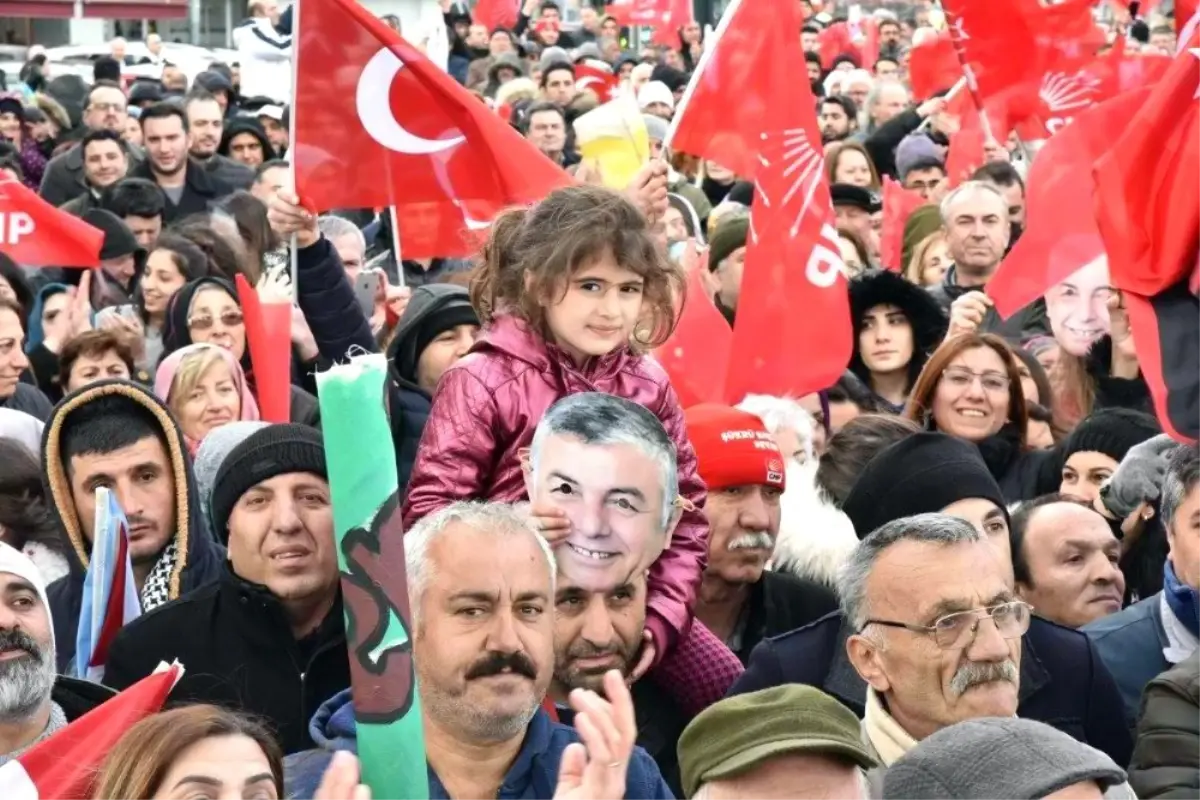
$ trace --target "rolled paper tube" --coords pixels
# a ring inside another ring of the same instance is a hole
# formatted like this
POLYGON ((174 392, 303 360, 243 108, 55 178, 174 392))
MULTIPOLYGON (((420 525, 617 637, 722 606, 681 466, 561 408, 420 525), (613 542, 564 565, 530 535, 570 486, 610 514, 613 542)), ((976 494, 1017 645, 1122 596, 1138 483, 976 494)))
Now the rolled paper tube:
POLYGON ((412 634, 395 455, 386 407, 387 363, 384 354, 366 354, 316 376, 333 509, 345 613, 358 746, 364 781, 378 798, 429 798, 423 731, 412 656, 412 634))
POLYGON ((290 422, 291 336, 291 309, 288 300, 262 302, 257 292, 240 273, 236 277, 237 289, 245 323, 246 341, 250 354, 256 396, 262 420, 277 423, 290 422))

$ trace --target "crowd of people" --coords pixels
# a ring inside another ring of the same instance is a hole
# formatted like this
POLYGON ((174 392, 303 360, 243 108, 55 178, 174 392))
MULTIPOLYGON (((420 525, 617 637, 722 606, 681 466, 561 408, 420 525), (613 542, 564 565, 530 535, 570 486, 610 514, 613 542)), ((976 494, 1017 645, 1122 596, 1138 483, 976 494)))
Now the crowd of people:
MULTIPOLYGON (((287 66, 292 24, 272 0, 253 0, 235 39, 244 58, 186 78, 154 35, 161 79, 122 80, 123 41, 87 86, 72 85, 36 54, 0 102, 0 170, 104 234, 99 269, 30 268, 0 253, 0 769, 172 661, 186 667, 164 710, 141 719, 97 763, 91 797, 369 798, 360 774, 355 691, 316 376, 360 352, 387 355, 386 406, 398 476, 415 674, 431 798, 1188 797, 1200 792, 1200 449, 1161 433, 1121 296, 1090 265, 1005 320, 983 290, 1027 224, 1024 179, 1036 148, 989 141, 987 162, 965 181, 948 174, 947 145, 957 126, 946 91, 915 103, 907 71, 913 45, 945 20, 928 0, 875 10, 879 58, 863 64, 857 51, 822 61, 822 33, 845 17, 804 0, 803 42, 855 328, 852 357, 837 383, 803 397, 750 395, 737 404, 683 403, 657 356, 696 285, 735 326, 756 188, 722 165, 662 147, 707 42, 696 22, 679 25, 671 44, 630 49, 630 28, 588 5, 577 30, 565 30, 556 0, 525 0, 514 27, 490 29, 445 0, 446 70, 578 182, 494 219, 478 258, 409 259, 396 252, 387 209, 306 210, 290 185, 287 66), (78 647, 101 488, 113 494, 128 522, 128 557, 141 615, 115 633, 97 683, 78 647), (600 64, 642 112, 653 155, 625 190, 605 188, 578 152, 571 122, 601 102, 580 76, 600 64), (267 421, 262 364, 254 362, 240 281, 292 299, 289 421, 267 421), (883 179, 921 196, 892 264, 881 241, 883 179), (359 291, 363 274, 378 274, 371 297, 359 291)), ((1124 18, 1104 30, 1133 52, 1176 54, 1170 21, 1124 18)))

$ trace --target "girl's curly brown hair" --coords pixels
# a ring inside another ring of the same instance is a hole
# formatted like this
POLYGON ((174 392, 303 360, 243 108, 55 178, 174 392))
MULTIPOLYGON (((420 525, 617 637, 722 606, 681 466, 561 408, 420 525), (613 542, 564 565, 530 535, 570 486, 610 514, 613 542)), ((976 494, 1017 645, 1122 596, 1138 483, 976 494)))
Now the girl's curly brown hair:
POLYGON ((484 325, 500 313, 511 313, 523 319, 546 340, 553 340, 545 320, 545 307, 562 299, 572 274, 610 253, 617 264, 644 279, 642 314, 630 343, 639 349, 658 347, 669 337, 676 323, 676 297, 682 302, 685 281, 682 270, 667 258, 656 241, 645 217, 626 196, 600 186, 576 185, 555 190, 534 207, 509 209, 494 220, 478 271, 471 284, 471 300, 484 325))

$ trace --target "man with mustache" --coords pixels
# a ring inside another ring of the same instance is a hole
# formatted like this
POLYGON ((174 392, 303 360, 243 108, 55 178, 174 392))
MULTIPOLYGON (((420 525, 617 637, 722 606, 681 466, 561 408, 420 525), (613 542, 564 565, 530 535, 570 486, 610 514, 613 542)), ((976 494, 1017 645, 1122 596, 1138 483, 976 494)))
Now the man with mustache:
POLYGON ((868 684, 863 736, 882 765, 889 766, 926 737, 956 722, 977 717, 1013 717, 1017 713, 1021 637, 1029 627, 1030 607, 1017 598, 1010 569, 982 533, 964 520, 940 514, 924 514, 888 522, 861 541, 843 566, 838 583, 843 613, 855 632, 847 642, 847 654, 855 670, 868 684))
MULTIPOLYGON (((457 502, 427 516, 403 535, 412 630, 412 654, 423 723, 430 798, 548 798, 561 796, 569 773, 558 768, 568 745, 582 740, 589 754, 609 753, 603 768, 624 775, 624 792, 608 789, 605 797, 667 798, 672 797, 651 757, 633 744, 636 732, 629 696, 615 673, 604 678, 606 700, 591 692, 572 693, 571 706, 591 721, 577 731, 554 721, 542 706, 554 668, 555 558, 525 510, 503 503, 457 502)), ((355 709, 349 690, 332 697, 315 714, 312 725, 325 749, 290 756, 285 763, 287 797, 311 797, 334 750, 357 749, 355 709)))
POLYGON ((701 404, 685 412, 688 434, 697 454, 700 475, 708 487, 710 496, 705 509, 710 524, 708 560, 695 608, 696 617, 728 645, 746 664, 754 647, 765 637, 781 634, 815 621, 838 607, 835 595, 817 583, 765 569, 772 555, 781 520, 780 498, 785 488, 784 456, 758 416, 720 404, 701 404))
POLYGON ((6 763, 111 697, 113 692, 96 684, 57 675, 55 667, 55 643, 44 581, 36 566, 20 551, 0 542, 0 766, 6 763))
MULTIPOLYGON (((934 512, 962 519, 984 536, 1013 581, 1009 520, 1002 493, 976 445, 941 433, 917 433, 898 442, 878 441, 879 449, 859 470, 852 487, 841 503, 861 540, 880 527, 905 517, 934 512)), ((1121 707, 1119 688, 1086 635, 1034 616, 1018 650, 1021 678, 1019 716, 1043 721, 1108 754, 1117 763, 1128 763, 1133 743, 1121 707)), ((845 613, 829 615, 815 623, 761 643, 731 693, 743 693, 791 682, 818 686, 861 716, 865 715, 868 683, 849 659, 848 641, 859 631, 845 613)), ((871 444, 864 441, 861 456, 866 456, 871 444)), ((951 567, 938 563, 938 569, 947 570, 951 567)))
POLYGON ((120 691, 152 673, 159 663, 178 660, 190 667, 171 693, 175 702, 210 703, 245 711, 269 721, 286 754, 314 746, 308 723, 313 709, 351 684, 327 466, 320 431, 298 424, 273 424, 254 430, 228 452, 216 473, 211 498, 213 535, 227 550, 227 567, 219 580, 197 590, 153 614, 142 616, 120 631, 109 651, 104 682, 120 691))

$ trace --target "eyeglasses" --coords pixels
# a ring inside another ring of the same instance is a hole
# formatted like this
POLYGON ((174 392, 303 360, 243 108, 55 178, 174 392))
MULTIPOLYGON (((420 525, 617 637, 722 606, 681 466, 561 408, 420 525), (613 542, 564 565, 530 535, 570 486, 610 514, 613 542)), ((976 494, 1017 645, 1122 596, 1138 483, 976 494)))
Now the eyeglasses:
POLYGON ((89 105, 89 110, 97 111, 101 113, 116 112, 123 112, 127 110, 127 105, 124 103, 94 103, 89 105))
POLYGON ((976 373, 964 368, 947 368, 943 373, 943 378, 952 386, 964 390, 969 387, 974 380, 978 378, 983 388, 989 392, 1004 392, 1008 390, 1010 383, 1008 376, 995 372, 976 373))
MULTIPOLYGON (((212 329, 215 321, 212 316, 196 316, 188 319, 187 324, 190 329, 201 331, 212 329)), ((241 311, 230 310, 222 313, 219 317, 220 322, 227 327, 231 327, 239 325, 244 322, 244 317, 241 311)))
POLYGON ((990 618, 1003 638, 1012 639, 1021 637, 1028 630, 1031 619, 1031 606, 1021 601, 1011 601, 986 608, 976 609, 948 614, 937 619, 931 627, 902 622, 874 619, 868 619, 859 630, 860 634, 868 626, 873 624, 904 629, 916 633, 932 636, 939 647, 946 650, 966 648, 974 639, 983 618, 990 618))

